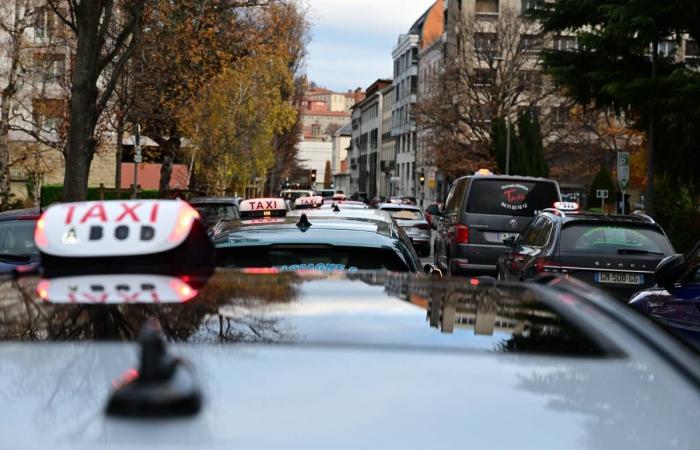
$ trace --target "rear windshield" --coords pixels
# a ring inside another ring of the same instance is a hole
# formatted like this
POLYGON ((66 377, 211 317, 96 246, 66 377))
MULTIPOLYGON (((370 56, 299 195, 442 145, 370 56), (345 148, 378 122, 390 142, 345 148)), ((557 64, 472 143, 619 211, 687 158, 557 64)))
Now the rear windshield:
POLYGON ((673 253, 673 249, 667 238, 657 230, 649 228, 619 225, 573 224, 563 228, 561 240, 561 252, 578 252, 603 254, 646 253, 662 255, 669 255, 673 253))
POLYGON ((332 272, 354 272, 370 270, 385 270, 399 272, 409 272, 409 267, 397 253, 390 249, 374 248, 341 247, 321 245, 296 245, 294 246, 248 247, 239 247, 220 250, 219 258, 219 266, 234 269, 253 269, 258 268, 273 269, 283 272, 311 271, 332 272))
POLYGON ((470 213, 493 215, 518 216, 533 216, 544 209, 553 207, 554 203, 559 201, 556 184, 552 182, 500 180, 477 179, 472 182, 466 210, 470 213))
POLYGON ((212 204, 210 205, 194 205, 194 207, 199 213, 203 220, 208 223, 215 222, 221 219, 227 220, 231 220, 239 218, 238 209, 232 205, 223 205, 225 204, 217 205, 212 204))
POLYGON ((15 220, 13 221, 0 222, 0 257, 14 257, 28 257, 33 254, 37 253, 34 243, 34 229, 36 221, 32 220, 15 220))
POLYGON ((383 210, 388 211, 392 218, 399 220, 420 220, 424 219, 423 213, 420 211, 412 209, 402 209, 392 208, 383 210))

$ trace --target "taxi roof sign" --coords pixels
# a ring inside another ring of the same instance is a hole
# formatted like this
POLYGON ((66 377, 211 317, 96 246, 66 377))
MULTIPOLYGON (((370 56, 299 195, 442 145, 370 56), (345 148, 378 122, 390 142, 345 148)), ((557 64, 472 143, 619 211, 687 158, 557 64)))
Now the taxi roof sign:
POLYGON ((324 201, 323 197, 319 196, 314 196, 310 197, 301 197, 295 200, 295 209, 311 209, 318 208, 323 205, 324 201))
POLYGON ((475 173, 475 175, 482 176, 489 176, 494 175, 492 171, 488 169, 484 168, 480 169, 475 173))
POLYGON ((179 200, 131 200, 127 201, 104 201, 60 204, 51 207, 44 212, 39 220, 35 229, 35 242, 39 250, 44 254, 58 257, 83 258, 130 256, 154 254, 169 251, 181 245, 188 237, 199 214, 186 202, 179 200))
POLYGON ((574 212, 579 210, 580 209, 580 205, 578 203, 574 202, 557 202, 554 204, 554 208, 560 211, 569 212, 574 212))
POLYGON ((285 217, 287 212, 287 205, 285 200, 281 198, 261 198, 257 199, 250 199, 240 202, 239 211, 241 220, 262 219, 266 218, 285 217))

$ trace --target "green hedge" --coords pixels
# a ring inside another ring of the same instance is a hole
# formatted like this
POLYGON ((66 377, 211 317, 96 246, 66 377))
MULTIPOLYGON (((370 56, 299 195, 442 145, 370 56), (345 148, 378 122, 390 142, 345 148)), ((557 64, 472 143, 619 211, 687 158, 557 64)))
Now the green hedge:
MULTIPOLYGON (((47 185, 42 187, 41 194, 41 200, 42 206, 47 206, 53 203, 61 203, 63 186, 57 185, 47 185)), ((157 190, 144 190, 139 193, 139 198, 146 199, 155 199, 159 198, 157 190)), ((87 200, 100 200, 100 188, 88 188, 87 200)), ((104 189, 104 200, 110 200, 117 199, 116 192, 110 189, 104 189)), ((121 195, 121 199, 128 199, 131 193, 131 190, 122 190, 121 195)))

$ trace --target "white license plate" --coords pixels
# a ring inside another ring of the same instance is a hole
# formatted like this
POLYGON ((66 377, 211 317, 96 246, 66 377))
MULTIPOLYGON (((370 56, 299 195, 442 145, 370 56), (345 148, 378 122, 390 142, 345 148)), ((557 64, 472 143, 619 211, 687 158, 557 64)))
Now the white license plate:
POLYGON ((640 285, 644 284, 644 277, 642 274, 615 272, 597 272, 596 275, 596 282, 603 284, 615 284, 636 285, 640 285))
POLYGON ((519 233, 508 233, 498 232, 500 233, 496 233, 496 238, 498 241, 502 241, 511 237, 515 237, 517 240, 517 238, 519 235, 519 233))

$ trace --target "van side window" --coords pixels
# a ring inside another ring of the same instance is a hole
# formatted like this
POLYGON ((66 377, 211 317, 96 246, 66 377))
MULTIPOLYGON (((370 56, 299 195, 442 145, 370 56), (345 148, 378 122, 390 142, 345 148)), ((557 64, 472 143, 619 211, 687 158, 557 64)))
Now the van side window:
POLYGON ((466 190, 468 179, 464 178, 457 181, 451 190, 446 203, 445 208, 445 214, 457 214, 462 204, 466 190))
POLYGON ((542 247, 546 246, 549 241, 554 225, 549 219, 545 218, 540 218, 542 221, 541 225, 538 228, 536 236, 534 238, 534 242, 532 245, 536 247, 542 247))
POLYGON ((528 227, 524 232, 521 239, 521 245, 532 247, 536 246, 537 240, 540 230, 544 224, 542 223, 545 219, 541 217, 537 217, 528 227))

